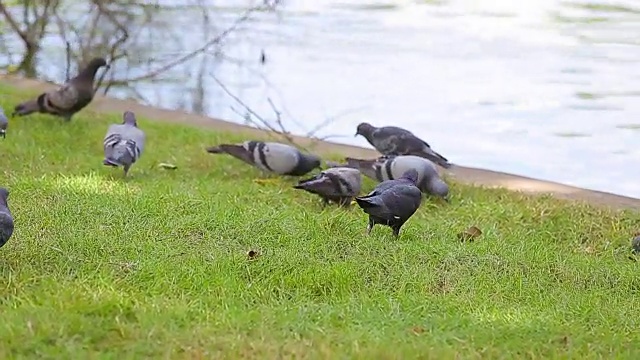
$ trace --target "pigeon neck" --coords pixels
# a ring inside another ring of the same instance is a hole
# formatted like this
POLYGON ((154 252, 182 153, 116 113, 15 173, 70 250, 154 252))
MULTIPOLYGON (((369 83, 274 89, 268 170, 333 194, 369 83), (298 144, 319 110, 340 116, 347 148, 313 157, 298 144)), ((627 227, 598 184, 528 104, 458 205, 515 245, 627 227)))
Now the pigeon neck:
POLYGON ((374 139, 373 136, 373 132, 376 130, 373 128, 369 128, 362 132, 362 134, 365 138, 366 139, 371 143, 374 139))
POLYGON ((97 72, 98 68, 97 66, 91 66, 91 65, 81 71, 77 77, 79 79, 80 79, 93 82, 94 79, 97 72))
POLYGON ((299 171, 306 172, 311 171, 311 170, 319 165, 318 161, 314 158, 303 154, 301 155, 299 163, 297 167, 299 171))

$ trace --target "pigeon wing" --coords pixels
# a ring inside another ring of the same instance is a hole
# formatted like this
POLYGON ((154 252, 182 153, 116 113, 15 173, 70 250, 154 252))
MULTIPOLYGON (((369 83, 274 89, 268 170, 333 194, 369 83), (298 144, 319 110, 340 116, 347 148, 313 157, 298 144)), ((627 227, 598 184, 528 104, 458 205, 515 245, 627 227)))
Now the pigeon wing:
POLYGON ((289 173, 296 168, 301 155, 297 149, 288 145, 284 144, 269 142, 271 143, 264 143, 263 147, 261 143, 256 150, 260 160, 256 159, 256 163, 258 163, 268 170, 280 174, 285 174, 289 173))
POLYGON ((54 111, 68 111, 74 107, 77 104, 79 97, 77 88, 71 84, 67 84, 57 89, 46 93, 45 94, 45 107, 49 107, 54 111))
POLYGON ((416 186, 410 185, 398 185, 385 192, 383 196, 385 205, 389 212, 394 218, 407 219, 413 215, 420 206, 422 198, 422 193, 416 186))

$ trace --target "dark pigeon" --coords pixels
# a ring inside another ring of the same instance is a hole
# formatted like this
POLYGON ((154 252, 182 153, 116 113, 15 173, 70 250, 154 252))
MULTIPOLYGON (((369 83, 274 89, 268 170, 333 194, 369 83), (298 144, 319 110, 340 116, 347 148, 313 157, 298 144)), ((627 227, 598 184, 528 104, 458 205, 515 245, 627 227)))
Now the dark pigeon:
POLYGON ((6 133, 8 126, 8 120, 4 112, 4 110, 1 106, 0 109, 0 136, 3 136, 1 137, 6 138, 6 133))
POLYGON ((398 237, 401 228, 404 224, 417 210, 421 204, 422 194, 420 190, 416 185, 418 177, 418 173, 415 169, 411 169, 406 172, 398 179, 384 181, 377 185, 373 191, 365 196, 355 198, 356 202, 369 216, 369 223, 367 227, 367 234, 369 234, 375 224, 379 224, 388 226, 392 228, 394 237, 398 237))
POLYGON ((230 155, 265 172, 275 173, 280 175, 301 176, 306 174, 315 168, 321 168, 321 161, 318 156, 311 154, 304 154, 294 147, 286 144, 271 142, 252 141, 254 140, 238 144, 224 144, 206 148, 207 152, 216 154, 225 153, 230 155))
POLYGON ((417 187, 424 193, 439 197, 449 202, 449 186, 439 175, 435 164, 429 160, 424 158, 412 155, 403 155, 401 156, 383 156, 376 159, 369 160, 352 158, 346 157, 347 162, 346 166, 358 169, 366 176, 379 182, 388 180, 399 179, 408 169, 415 169, 418 173, 417 187))
POLYGON ((349 207, 354 197, 360 193, 362 178, 360 171, 356 169, 343 167, 338 167, 325 170, 313 177, 308 179, 302 180, 293 188, 297 189, 301 189, 311 193, 319 195, 323 200, 325 206, 331 201, 345 207, 349 207))
POLYGON ((108 129, 103 141, 104 159, 102 164, 115 167, 123 166, 124 170, 124 176, 126 177, 130 168, 140 157, 144 149, 145 141, 146 137, 144 131, 138 128, 137 121, 134 113, 130 111, 126 111, 123 115, 123 124, 112 124, 108 129))
POLYGON ((632 252, 635 254, 640 255, 640 235, 636 235, 632 240, 631 245, 632 248, 632 252))
POLYGON ((393 126, 387 126, 378 128, 368 123, 364 122, 358 125, 356 135, 361 135, 378 151, 382 154, 391 156, 398 155, 413 155, 425 158, 430 160, 444 168, 449 168, 452 166, 446 158, 432 150, 429 144, 416 136, 411 132, 405 129, 393 126))
POLYGON ((94 80, 97 70, 104 66, 108 66, 104 58, 94 58, 89 63, 79 74, 57 89, 42 93, 37 98, 21 103, 15 107, 12 116, 23 116, 35 113, 49 114, 61 117, 67 121, 70 121, 73 115, 81 110, 85 107, 93 100, 94 94, 94 80))
POLYGON ((14 223, 12 215, 8 207, 8 201, 9 191, 5 188, 0 188, 0 247, 4 246, 12 236, 14 229, 14 223))

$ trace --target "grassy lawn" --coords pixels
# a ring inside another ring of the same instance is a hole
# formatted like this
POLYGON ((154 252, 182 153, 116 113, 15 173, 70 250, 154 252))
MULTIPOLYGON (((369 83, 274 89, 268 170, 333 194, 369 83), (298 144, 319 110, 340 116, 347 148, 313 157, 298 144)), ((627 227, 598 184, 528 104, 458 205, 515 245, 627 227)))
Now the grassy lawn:
MULTIPOLYGON (((267 358, 481 358, 637 358, 640 354, 640 264, 630 260, 629 241, 640 220, 640 215, 630 212, 616 213, 584 205, 573 205, 545 197, 528 197, 514 193, 452 184, 452 205, 427 199, 394 241, 389 228, 377 226, 369 237, 365 235, 367 218, 360 209, 321 208, 319 198, 292 188, 293 180, 256 184, 259 172, 230 157, 207 154, 202 148, 223 141, 245 140, 240 134, 225 134, 209 130, 140 119, 139 124, 147 133, 146 151, 130 171, 131 179, 122 180, 122 170, 102 166, 102 140, 109 122, 120 122, 121 114, 97 114, 86 109, 69 124, 44 115, 11 121, 6 141, 0 140, 0 184, 11 189, 9 203, 16 221, 15 235, 0 251, 0 358, 125 358, 157 357, 185 358, 240 357, 267 358), (474 243, 460 242, 455 235, 474 224, 484 232, 474 243), (164 161, 179 167, 173 171, 157 167, 164 161), (248 261, 247 251, 255 250, 261 255, 248 261)), ((0 101, 8 113, 20 98, 19 91, 3 86, 0 101)), ((363 191, 370 191, 374 182, 367 181, 363 191)))

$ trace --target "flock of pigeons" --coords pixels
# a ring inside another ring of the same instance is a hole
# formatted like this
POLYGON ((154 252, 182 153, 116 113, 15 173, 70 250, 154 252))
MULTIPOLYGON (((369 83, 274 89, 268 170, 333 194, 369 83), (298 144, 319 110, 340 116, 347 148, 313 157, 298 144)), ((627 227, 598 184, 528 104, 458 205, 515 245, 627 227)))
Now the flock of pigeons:
MULTIPOLYGON (((301 180, 293 187, 320 196, 326 206, 332 202, 348 208, 354 200, 369 217, 367 233, 377 224, 390 227, 395 237, 399 236, 400 228, 420 207, 423 193, 442 198, 449 203, 449 188, 439 175, 436 165, 447 168, 452 166, 447 159, 431 149, 430 145, 407 130, 392 126, 378 128, 368 123, 362 123, 357 126, 356 136, 361 135, 382 155, 375 159, 346 158, 345 165, 326 161, 327 169, 322 170, 322 160, 316 155, 302 152, 290 145, 276 142, 246 141, 240 144, 223 144, 206 148, 207 153, 230 155, 265 172, 286 176, 304 176, 318 167, 321 172, 310 178, 301 180), (362 174, 380 183, 366 196, 359 196, 362 184, 362 174)), ((70 121, 73 115, 88 105, 94 99, 94 78, 99 68, 109 66, 103 58, 95 58, 73 78, 60 87, 43 93, 14 107, 12 117, 40 113, 54 115, 70 121)), ((125 178, 130 168, 142 155, 146 137, 144 131, 138 127, 135 115, 132 111, 125 111, 122 124, 110 124, 103 141, 104 165, 123 168, 125 178)), ((13 234, 14 226, 13 218, 8 207, 9 190, 0 187, 0 248, 4 245, 13 234)), ((6 138, 9 121, 0 108, 0 136, 6 138)))

